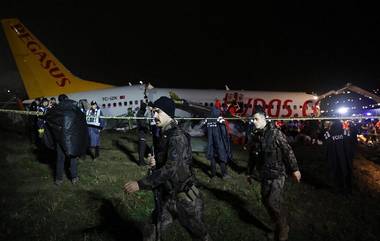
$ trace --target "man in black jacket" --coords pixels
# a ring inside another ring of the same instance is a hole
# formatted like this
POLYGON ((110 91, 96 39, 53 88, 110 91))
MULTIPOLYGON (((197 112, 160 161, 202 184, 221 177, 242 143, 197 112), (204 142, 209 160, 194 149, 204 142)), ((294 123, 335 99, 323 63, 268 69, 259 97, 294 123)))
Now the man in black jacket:
POLYGON ((288 239, 289 226, 288 226, 285 213, 285 209, 283 206, 283 191, 286 175, 289 171, 294 178, 298 183, 301 178, 301 174, 299 170, 295 156, 283 133, 277 128, 266 121, 265 113, 260 111, 259 111, 253 115, 253 121, 255 128, 253 134, 250 152, 249 175, 253 175, 252 171, 255 167, 258 170, 261 183, 261 191, 262 201, 267 211, 275 225, 276 237, 279 240, 283 241, 288 239))
POLYGON ((89 139, 85 115, 83 113, 78 107, 75 101, 69 99, 66 95, 63 94, 58 97, 59 103, 53 108, 49 109, 45 116, 49 130, 53 137, 56 147, 57 156, 56 171, 55 184, 60 186, 63 182, 64 163, 66 159, 70 159, 70 164, 71 180, 73 184, 77 183, 79 180, 77 172, 77 161, 78 157, 86 153, 86 150, 88 146, 89 139))
POLYGON ((352 190, 352 163, 355 147, 356 132, 355 134, 354 132, 352 138, 349 130, 344 130, 342 124, 339 120, 334 120, 331 125, 328 131, 327 130, 324 134, 326 142, 327 158, 329 162, 331 177, 334 182, 334 186, 338 192, 346 195, 351 194, 352 190))
POLYGON ((190 136, 179 127, 174 119, 175 105, 173 101, 167 97, 162 97, 154 102, 153 110, 155 119, 157 126, 162 129, 162 133, 157 157, 148 155, 148 163, 153 169, 151 174, 137 181, 131 181, 126 183, 124 188, 127 193, 132 193, 142 189, 149 190, 153 190, 155 195, 155 226, 150 225, 150 233, 144 233, 144 240, 160 240, 160 235, 168 226, 173 220, 173 218, 178 218, 181 225, 187 229, 194 240, 211 240, 203 222, 203 201, 200 193, 198 189, 194 184, 195 180, 191 165, 192 159, 192 151, 190 143, 190 136))

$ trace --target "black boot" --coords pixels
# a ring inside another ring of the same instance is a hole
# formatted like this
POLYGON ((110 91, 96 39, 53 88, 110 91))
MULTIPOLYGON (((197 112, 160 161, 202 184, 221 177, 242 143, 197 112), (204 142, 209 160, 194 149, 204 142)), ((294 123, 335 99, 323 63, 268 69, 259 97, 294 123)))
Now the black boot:
POLYGON ((88 150, 88 154, 92 159, 93 161, 95 157, 94 147, 93 149, 93 147, 89 147, 88 150))
POLYGON ((145 138, 144 140, 143 138, 139 140, 139 145, 138 149, 139 153, 139 158, 138 165, 142 166, 145 165, 144 157, 145 155, 146 149, 146 145, 145 138))
POLYGON ((96 146, 95 148, 95 152, 94 159, 98 158, 99 156, 99 146, 96 146))

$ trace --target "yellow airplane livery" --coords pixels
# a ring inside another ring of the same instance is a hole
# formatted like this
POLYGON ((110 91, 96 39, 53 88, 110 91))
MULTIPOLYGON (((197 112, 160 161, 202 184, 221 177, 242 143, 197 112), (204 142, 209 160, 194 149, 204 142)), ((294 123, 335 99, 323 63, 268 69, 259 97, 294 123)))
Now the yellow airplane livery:
POLYGON ((76 76, 66 69, 64 65, 58 61, 54 55, 17 19, 5 19, 1 21, 3 26, 4 31, 9 43, 24 84, 25 88, 30 99, 32 99, 43 96, 56 96, 62 93, 72 93, 86 91, 103 89, 113 87, 112 85, 83 80, 76 76))

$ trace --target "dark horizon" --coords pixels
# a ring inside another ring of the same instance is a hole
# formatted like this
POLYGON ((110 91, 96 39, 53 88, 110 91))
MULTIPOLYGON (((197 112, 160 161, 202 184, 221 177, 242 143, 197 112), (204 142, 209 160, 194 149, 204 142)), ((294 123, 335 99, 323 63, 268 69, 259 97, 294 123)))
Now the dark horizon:
MULTIPOLYGON (((193 3, 187 5, 158 3, 151 5, 133 4, 123 7, 116 4, 105 6, 94 3, 87 6, 74 5, 63 1, 56 1, 52 6, 50 11, 44 11, 34 3, 16 4, 2 7, 0 18, 17 17, 69 70, 83 79, 107 83, 119 86, 126 85, 130 82, 149 81, 156 87, 223 89, 226 84, 231 89, 316 92, 320 94, 330 90, 342 88, 348 82, 371 91, 380 87, 380 62, 378 58, 379 48, 377 43, 380 37, 375 31, 380 28, 377 13, 368 6, 355 4, 338 5, 296 4, 291 5, 287 3, 250 6, 219 5, 215 6, 193 3)), ((2 44, 0 77, 4 79, 15 78, 17 69, 3 33, 0 39, 2 44)))

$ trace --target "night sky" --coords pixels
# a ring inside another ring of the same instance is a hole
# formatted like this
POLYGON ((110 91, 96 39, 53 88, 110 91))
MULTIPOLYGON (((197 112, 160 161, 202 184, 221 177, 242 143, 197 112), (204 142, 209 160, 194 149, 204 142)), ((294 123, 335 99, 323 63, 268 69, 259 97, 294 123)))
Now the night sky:
MULTIPOLYGON (((378 8, 364 3, 325 4, 315 1, 311 3, 265 3, 246 5, 230 2, 200 3, 193 0, 185 3, 163 3, 162 1, 121 4, 104 1, 82 5, 68 1, 49 1, 49 6, 30 2, 23 3, 15 2, 1 5, 0 18, 17 17, 39 38, 66 67, 81 78, 118 85, 125 85, 130 81, 135 84, 140 80, 149 81, 156 87, 197 88, 208 88, 223 89, 226 84, 232 89, 271 90, 278 90, 315 92, 319 94, 332 89, 338 89, 348 82, 370 90, 380 87, 380 26, 378 8)), ((15 65, 2 32, 0 38, 0 77, 2 82, 10 78, 18 78, 15 65)))

